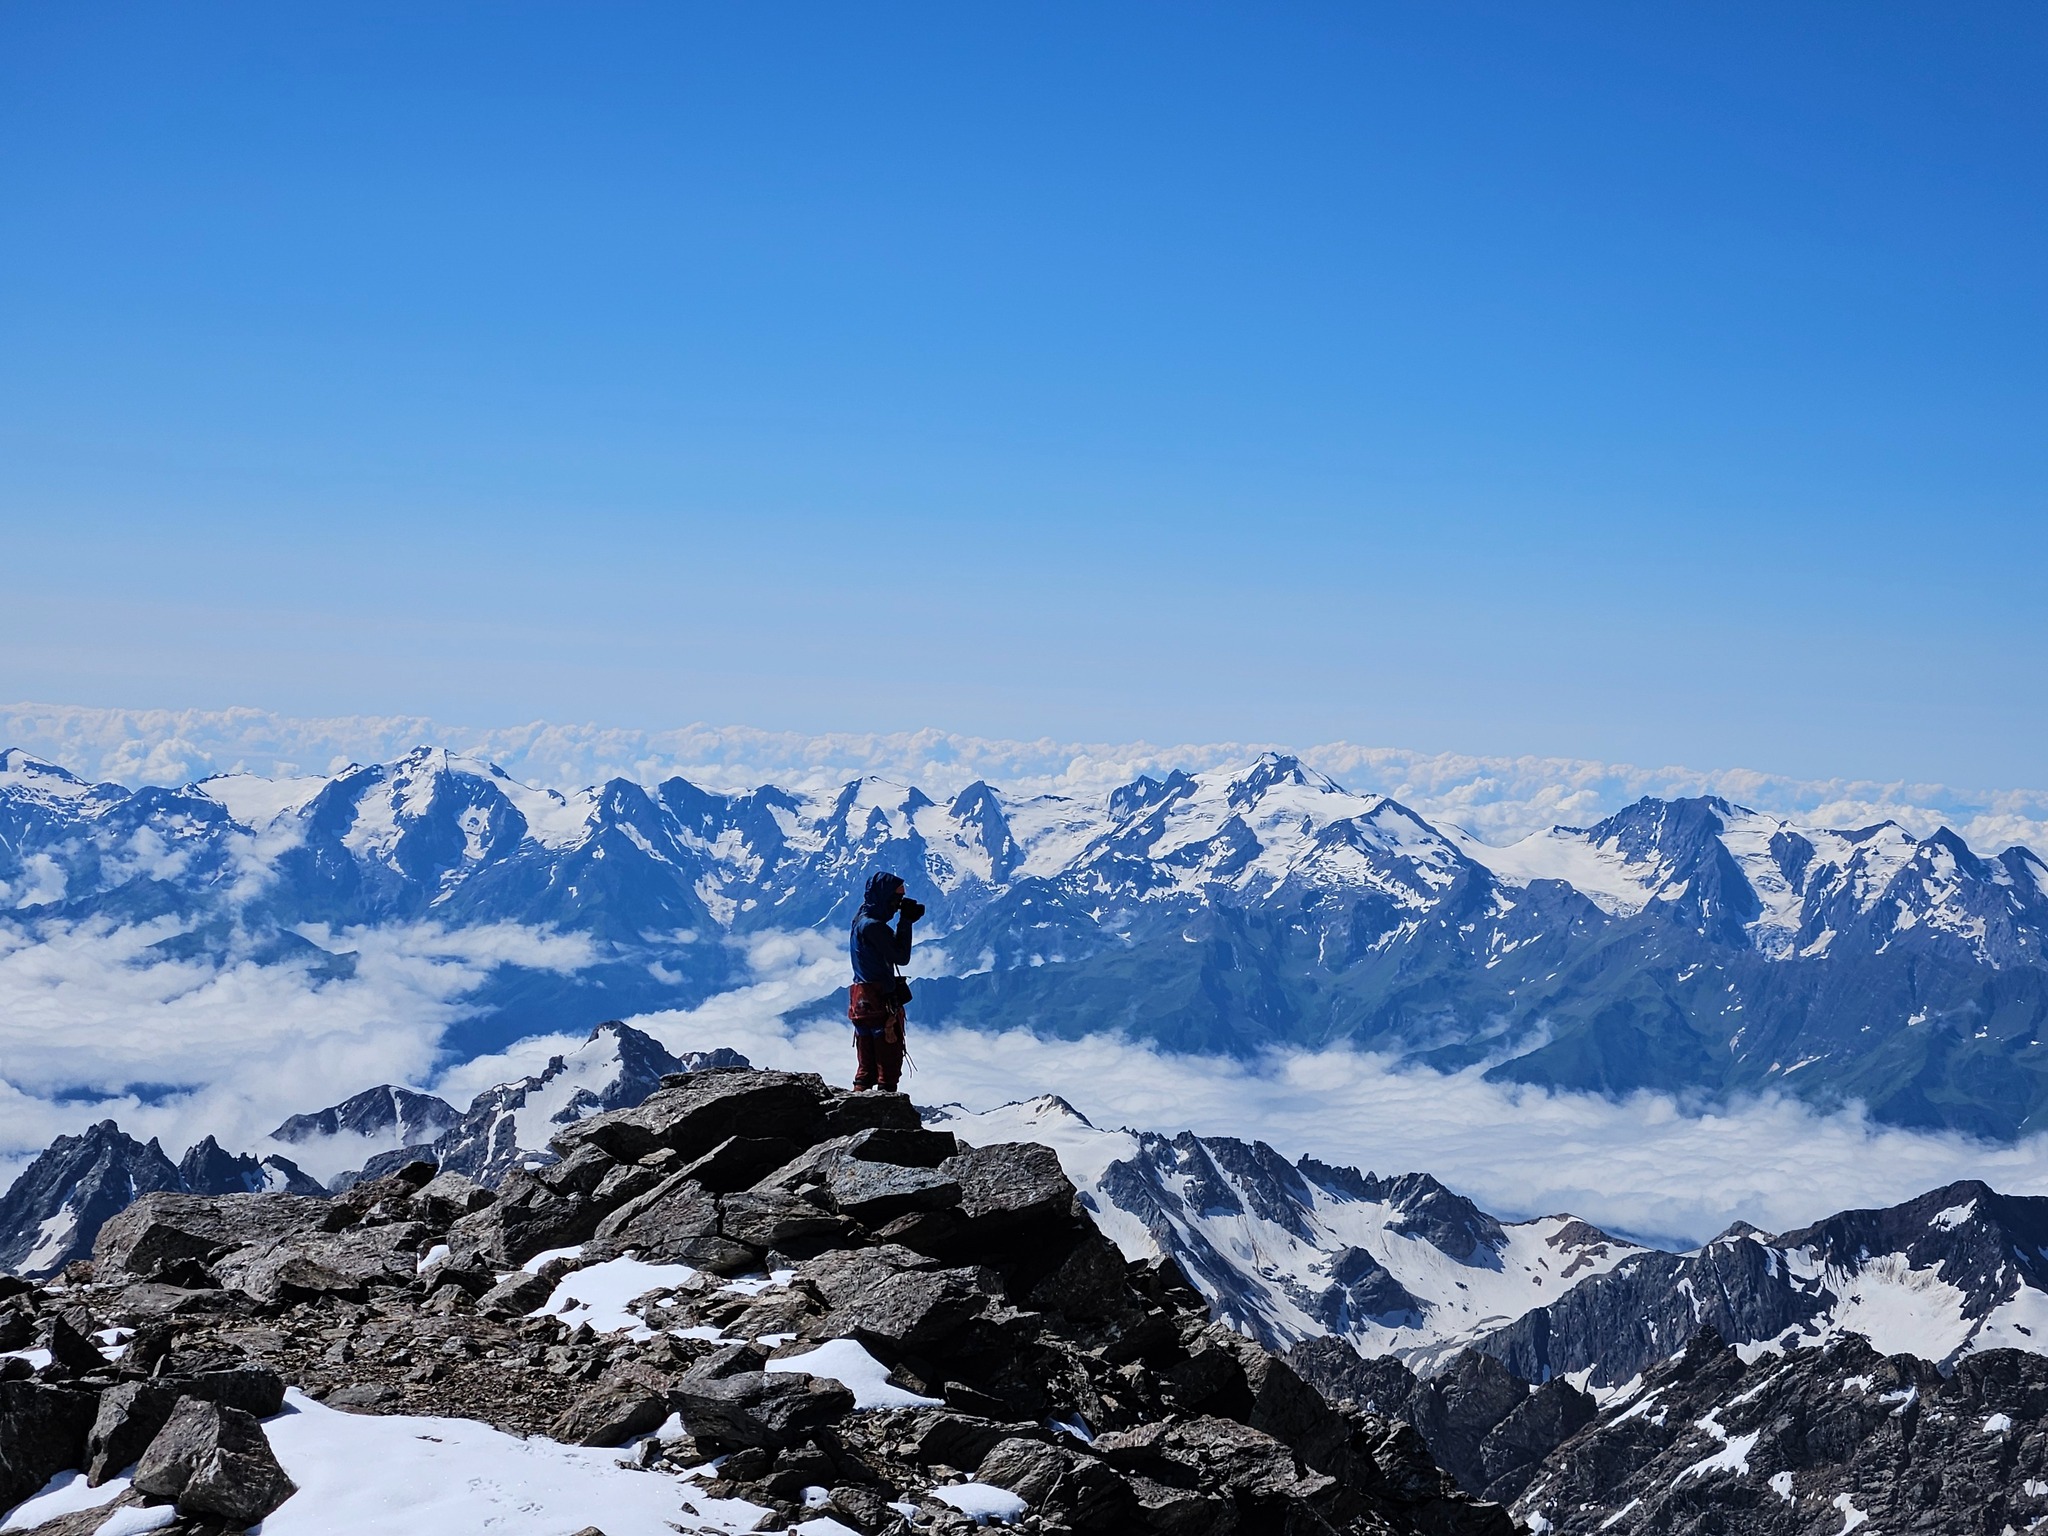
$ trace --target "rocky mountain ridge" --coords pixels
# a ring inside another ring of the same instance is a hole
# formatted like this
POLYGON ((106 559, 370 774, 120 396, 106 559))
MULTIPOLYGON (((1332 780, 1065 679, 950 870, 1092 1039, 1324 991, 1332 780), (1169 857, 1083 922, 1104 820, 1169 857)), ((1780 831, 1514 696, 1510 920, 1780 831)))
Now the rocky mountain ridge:
POLYGON ((147 1195, 102 1227, 92 1260, 58 1290, 14 1286, 3 1315, 41 1340, 0 1383, 0 1509, 62 1484, 69 1467, 111 1491, 135 1457, 116 1503, 141 1506, 151 1528, 192 1534, 242 1528, 307 1494, 320 1468, 304 1444, 330 1411, 408 1416, 439 1444, 453 1415, 532 1435, 520 1456, 546 1455, 545 1444, 632 1447, 616 1475, 635 1485, 600 1518, 657 1508, 671 1530, 722 1533, 764 1528, 964 1536, 988 1518, 1025 1532, 1509 1534, 1506 1512, 1457 1490, 1407 1424, 1355 1407, 1334 1407, 1279 1359, 1210 1318, 1170 1264, 1128 1265, 1091 1223, 1051 1149, 1027 1144, 968 1145, 923 1125, 900 1095, 849 1095, 797 1074, 715 1069, 674 1077, 640 1105, 580 1119, 554 1138, 555 1164, 508 1174, 498 1192, 418 1163, 326 1202, 283 1195, 147 1195))
MULTIPOLYGON (((1535 1384, 1479 1348, 1459 1350, 1424 1375, 1325 1335, 1276 1356, 1210 1313, 1174 1261, 1121 1254, 1051 1145, 990 1139, 961 1117, 930 1125, 899 1095, 848 1095, 796 1074, 727 1069, 672 1076, 638 1106, 579 1118, 555 1134, 547 1166, 508 1171, 497 1190, 418 1162, 331 1199, 151 1192, 104 1225, 92 1258, 56 1289, 0 1282, 0 1511, 81 1469, 104 1502, 30 1529, 81 1536, 123 1505, 190 1536, 239 1528, 276 1506, 332 1490, 312 1449, 362 1414, 394 1416, 408 1443, 444 1444, 462 1419, 537 1438, 490 1442, 512 1463, 576 1446, 627 1446, 606 1509, 660 1505, 667 1527, 704 1534, 759 1528, 965 1536, 980 1519, 1035 1533, 1153 1530, 1187 1536, 1304 1531, 1801 1533, 1850 1529, 1997 1532, 2048 1517, 2048 1357, 1991 1343, 1940 1363, 1878 1348, 1854 1331, 1741 1348, 1700 1327, 1673 1353, 1599 1398, 1557 1375, 1535 1384)), ((1772 1243, 1843 1259, 1877 1241, 1961 1282, 2043 1204, 1945 1190, 1978 1205, 1849 1213, 1772 1243)), ((1470 1261, 1499 1250, 1489 1219, 1413 1180, 1331 1176, 1470 1261)), ((1289 1187, 1269 1156, 1201 1143, 1202 1164, 1141 1147, 1152 1176, 1185 1178, 1186 1210, 1213 1209, 1219 1172, 1241 1205, 1251 1189, 1289 1187)), ((1580 1295, 1645 1259, 1640 1252, 1572 1289, 1580 1295)))
POLYGON ((896 867, 931 908, 927 1018, 1075 1035, 1114 1026, 1183 1049, 1236 1052, 1343 1040, 1442 1068, 1485 1062, 1500 1078, 1605 1092, 1782 1090, 1828 1104, 1861 1097, 1879 1120, 2012 1137, 2048 1108, 2048 1056, 2037 1036, 2048 1009, 2048 868, 2027 848, 1981 856, 1948 831, 1803 828, 1713 798, 1640 802, 1587 829, 1561 828, 1497 849, 1380 796, 1353 794, 1287 757, 1269 756, 1233 772, 1142 777, 1097 800, 1012 796, 980 783, 941 803, 913 788, 862 779, 827 795, 615 781, 571 796, 520 785, 489 765, 423 748, 398 761, 297 782, 226 776, 175 789, 92 785, 12 750, 0 758, 0 918, 31 938, 45 924, 160 921, 175 927, 157 954, 295 965, 317 986, 351 974, 347 930, 365 925, 513 923, 579 939, 582 958, 566 970, 502 964, 445 1041, 458 1057, 498 1048, 578 1008, 590 1017, 690 1005, 746 979, 732 936, 840 925, 867 871, 896 867))
POLYGON ((462 1113, 434 1096, 387 1084, 363 1091, 328 1109, 289 1116, 269 1139, 328 1175, 324 1182, 279 1151, 231 1155, 209 1134, 174 1166, 155 1141, 139 1143, 108 1119, 77 1137, 60 1137, 20 1175, 0 1201, 0 1272, 45 1279, 90 1253, 101 1225, 142 1195, 159 1190, 198 1194, 273 1192, 324 1198, 423 1158, 496 1187, 513 1170, 553 1160, 547 1143, 561 1128, 585 1116, 641 1103, 666 1076, 711 1067, 745 1067, 746 1058, 728 1049, 672 1055, 650 1036, 615 1020, 595 1026, 580 1048, 551 1058, 540 1073, 489 1087, 462 1113))
POLYGON ((301 1195, 326 1193, 322 1186, 284 1157, 228 1154, 210 1135, 188 1150, 174 1165, 155 1139, 139 1143, 108 1119, 75 1136, 61 1136, 23 1172, 0 1199, 0 1273, 46 1277, 89 1255, 100 1226, 139 1197, 159 1190, 204 1195, 274 1191, 301 1195))

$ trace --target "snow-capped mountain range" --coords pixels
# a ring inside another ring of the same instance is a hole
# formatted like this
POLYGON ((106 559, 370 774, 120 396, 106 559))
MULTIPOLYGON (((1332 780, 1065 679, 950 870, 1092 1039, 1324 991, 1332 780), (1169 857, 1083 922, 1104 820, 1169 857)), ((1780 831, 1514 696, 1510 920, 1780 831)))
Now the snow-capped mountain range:
POLYGON ((1944 1368, 1979 1350, 2010 1348, 2048 1354, 2048 1198, 2004 1196, 1978 1181, 1959 1182, 1889 1209, 1848 1211, 1775 1238, 1741 1225, 1692 1252, 1670 1253, 1617 1239, 1568 1214, 1503 1223, 1423 1172, 1386 1178, 1305 1158, 1292 1163, 1263 1142, 1099 1129, 1058 1098, 1048 1096, 976 1114, 948 1106, 927 1119, 969 1141, 1030 1140, 1052 1145, 1103 1230, 1133 1260, 1172 1254, 1221 1319, 1275 1349, 1328 1335, 1368 1358, 1392 1355, 1426 1377, 1474 1348, 1529 1383, 1564 1378, 1602 1398, 1623 1391, 1707 1327, 1750 1360, 1862 1335, 1883 1354, 1910 1354, 1944 1368))
POLYGON ((1503 849, 1270 754, 1237 770, 1138 778, 1097 799, 1014 795, 977 783, 941 804, 914 788, 864 778, 825 795, 765 787, 738 793, 617 779, 571 796, 519 784, 489 764, 427 749, 323 779, 212 778, 176 789, 95 785, 13 750, 0 755, 0 918, 31 942, 52 924, 163 922, 162 955, 300 965, 313 985, 351 972, 350 931, 388 923, 517 924, 578 939, 581 959, 567 966, 500 965, 442 1043, 458 1059, 570 1023, 696 1003, 745 979, 734 936, 841 925, 867 872, 895 867, 930 908, 921 1019, 1072 1034, 1114 1027, 1181 1049, 1233 1052, 1343 1040, 1440 1067, 1489 1063, 1496 1077, 1599 1091, 1784 1089, 1824 1103, 1856 1096, 1881 1120, 2007 1137, 2035 1127, 2048 1103, 2048 1061, 2036 1034, 2048 1011, 2048 867, 2026 847, 1981 856, 1947 830, 1919 839, 1896 827, 1805 829, 1715 798, 1640 802, 1589 828, 1555 828, 1503 849))

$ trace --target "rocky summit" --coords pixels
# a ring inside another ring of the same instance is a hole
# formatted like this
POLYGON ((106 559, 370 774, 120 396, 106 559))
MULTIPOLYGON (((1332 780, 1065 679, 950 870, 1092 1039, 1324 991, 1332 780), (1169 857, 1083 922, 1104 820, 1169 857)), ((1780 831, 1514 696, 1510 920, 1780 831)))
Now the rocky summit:
MULTIPOLYGON (((320 1496, 321 1447, 395 1416, 409 1432, 391 1446, 470 1446, 500 1430, 573 1458, 556 1479, 609 1477, 579 1523, 590 1530, 664 1500, 666 1525, 684 1531, 965 1532, 990 1519, 1033 1532, 1428 1532, 1440 1536, 1509 1536, 1509 1513, 1458 1488, 1408 1423, 1353 1400, 1334 1405, 1282 1359, 1218 1322, 1170 1259, 1130 1263, 1094 1225, 1052 1149, 1032 1143, 971 1144, 925 1125, 902 1095, 840 1093, 809 1074, 719 1068, 669 1078, 639 1105, 582 1118, 554 1137, 554 1164, 506 1174, 496 1190, 419 1161, 327 1200, 276 1193, 149 1193, 101 1226, 92 1257, 45 1286, 14 1280, 0 1316, 10 1356, 0 1388, 0 1509, 67 1488, 66 1473, 142 1508, 123 1530, 234 1531, 320 1496)), ((99 1529, 111 1506, 53 1508, 41 1525, 34 1502, 16 1509, 11 1524, 51 1534, 99 1529)))

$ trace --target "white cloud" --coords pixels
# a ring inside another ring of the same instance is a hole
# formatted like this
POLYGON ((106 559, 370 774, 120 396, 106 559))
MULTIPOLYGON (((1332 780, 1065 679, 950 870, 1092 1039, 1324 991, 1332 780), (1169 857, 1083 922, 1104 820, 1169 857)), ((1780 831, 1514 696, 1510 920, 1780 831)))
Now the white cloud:
MULTIPOLYGON (((934 795, 952 793, 978 777, 1017 789, 1096 794, 1141 773, 1224 766, 1284 744, 1253 742, 1158 744, 999 740, 942 732, 806 734, 698 724, 660 731, 537 722, 521 726, 474 728, 412 716, 293 718, 258 710, 120 710, 61 705, 0 705, 0 745, 16 745, 90 777, 128 783, 177 783, 214 772, 331 773, 354 761, 386 761, 426 742, 488 757, 528 782, 571 790, 617 775, 649 783, 677 773, 710 787, 745 787, 772 781, 795 787, 834 784, 868 772, 918 784, 934 795)), ((1945 822, 1981 851, 1996 851, 2019 841, 2048 854, 2048 789, 1969 790, 1934 784, 1798 779, 1737 768, 1648 767, 1555 757, 1475 757, 1335 742, 1302 747, 1301 757, 1354 789, 1391 794, 1424 815, 1465 825, 1489 840, 1506 841, 1556 823, 1586 824, 1644 795, 1720 794, 1765 811, 1845 828, 1893 818, 1922 836, 1945 822)))
POLYGON ((449 932, 427 925, 319 936, 358 955, 354 977, 317 984, 305 966, 161 959, 148 946, 178 931, 173 922, 134 927, 43 923, 24 933, 0 927, 0 1172, 9 1175, 53 1137, 110 1117, 139 1138, 158 1136, 171 1157, 210 1132, 233 1150, 247 1150, 290 1113, 318 1109, 378 1082, 421 1083, 435 1069, 439 1036, 466 1011, 463 999, 502 961, 562 971, 589 959, 589 941, 502 924, 449 932))
MULTIPOLYGON (((2004 1146, 1875 1126, 1857 1109, 1824 1116, 1788 1098, 1751 1099, 1710 1114, 1690 1112, 1663 1094, 1621 1100, 1488 1084, 1478 1069, 1452 1076, 1396 1068, 1384 1058, 1348 1050, 1273 1053, 1255 1063, 1171 1054, 1109 1035, 1068 1042, 916 1025, 909 1044, 917 1070, 904 1083, 922 1104, 958 1101, 977 1109, 1048 1092, 1060 1094, 1100 1126, 1264 1139, 1293 1158, 1307 1154, 1381 1173, 1425 1170, 1505 1218, 1568 1211, 1622 1234, 1678 1245, 1703 1241, 1739 1218, 1771 1231, 1791 1230, 1846 1208, 1892 1204, 1957 1179, 1975 1176, 2013 1194, 2048 1194, 2048 1137, 2004 1146)), ((759 1064, 819 1072, 835 1082, 851 1080, 850 1033, 839 1024, 791 1027, 781 1014, 811 987, 813 961, 798 953, 783 965, 770 964, 754 987, 712 1000, 700 1008, 633 1019, 674 1051, 731 1045, 759 1064)))
MULTIPOLYGON (((958 1100, 976 1109, 1044 1092, 1060 1093, 1101 1125, 1263 1138, 1293 1157, 1306 1153, 1384 1173, 1424 1169, 1503 1216, 1568 1210, 1629 1235, 1700 1241, 1738 1217, 1780 1231, 1855 1205, 1888 1204, 1960 1177, 1978 1177, 2013 1193, 2048 1193, 2048 1138, 2004 1147, 1874 1126, 1858 1112, 1822 1116, 1789 1099, 1752 1100, 1709 1115, 1689 1112, 1662 1095, 1610 1100, 1492 1086, 1477 1076, 1397 1070, 1382 1058, 1344 1050, 1274 1054, 1254 1064, 1169 1054, 1109 1036, 1066 1042, 913 1025, 911 1090, 924 1103, 958 1100)), ((175 928, 42 924, 29 934, 0 928, 0 1177, 9 1177, 54 1136, 112 1117, 135 1136, 159 1136, 171 1157, 210 1132, 233 1150, 253 1149, 276 1122, 385 1081, 428 1087, 460 1105, 489 1084, 535 1071, 581 1036, 550 1035, 434 1075, 441 1032, 464 1013, 464 997, 501 961, 571 970, 590 958, 586 940, 503 925, 445 933, 430 926, 318 935, 359 954, 355 977, 316 985, 304 967, 159 960, 146 947, 175 928), (123 1090, 147 1084, 182 1086, 169 1096, 123 1090), (115 1096, 87 1103, 75 1089, 115 1096)), ((785 1015, 837 987, 844 960, 835 937, 806 932, 747 940, 752 983, 692 1009, 635 1020, 675 1051, 732 1045, 758 1062, 849 1078, 852 1048, 843 1024, 790 1026, 785 1015)))

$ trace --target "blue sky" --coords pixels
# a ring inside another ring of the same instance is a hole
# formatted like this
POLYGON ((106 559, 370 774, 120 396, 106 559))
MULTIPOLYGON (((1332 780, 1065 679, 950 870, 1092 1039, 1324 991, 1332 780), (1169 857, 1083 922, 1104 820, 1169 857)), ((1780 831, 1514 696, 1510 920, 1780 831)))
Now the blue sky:
POLYGON ((1332 740, 1985 784, 2041 784, 2048 661, 2048 13, 2035 6, 1209 5, 10 5, 0 8, 0 698, 661 726, 700 719, 804 730, 943 728, 1011 737, 1332 740))

